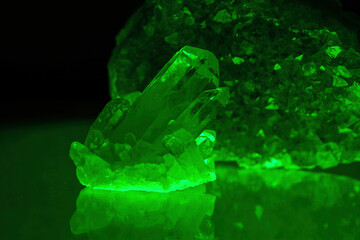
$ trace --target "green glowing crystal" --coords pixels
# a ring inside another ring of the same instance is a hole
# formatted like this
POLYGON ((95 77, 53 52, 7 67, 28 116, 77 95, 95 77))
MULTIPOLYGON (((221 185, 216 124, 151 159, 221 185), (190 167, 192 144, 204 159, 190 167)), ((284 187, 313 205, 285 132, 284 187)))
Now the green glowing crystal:
POLYGON ((210 220, 214 210, 215 196, 204 193, 205 187, 197 188, 167 193, 156 193, 131 191, 125 192, 94 190, 87 188, 81 191, 77 200, 77 209, 70 221, 71 231, 75 234, 87 234, 90 239, 145 239, 149 240, 168 239, 214 239, 214 228, 210 220))
POLYGON ((218 11, 217 13, 213 19, 213 21, 221 23, 225 23, 232 22, 233 20, 231 16, 227 10, 225 9, 218 11))
POLYGON ((353 75, 352 74, 345 66, 338 65, 340 66, 338 66, 335 68, 334 68, 333 72, 338 76, 339 76, 349 79, 347 78, 352 78, 353 75))
POLYGON ((301 61, 303 57, 303 55, 299 55, 299 56, 295 58, 296 60, 301 61))
POLYGON ((281 69, 282 68, 277 62, 274 67, 274 70, 277 71, 281 69))
POLYGON ((244 59, 239 57, 236 57, 232 58, 233 63, 237 65, 238 65, 244 62, 244 59))
POLYGON ((143 91, 151 80, 174 53, 184 45, 189 45, 210 50, 220 61, 220 74, 225 83, 231 90, 230 101, 226 108, 220 111, 216 121, 212 125, 218 136, 212 157, 215 161, 237 161, 240 166, 249 167, 253 166, 268 167, 302 168, 327 167, 360 160, 360 143, 356 140, 360 133, 359 121, 360 104, 357 85, 360 81, 360 49, 356 33, 360 21, 358 16, 342 13, 337 0, 329 0, 333 7, 331 11, 318 1, 248 0, 241 1, 155 0, 147 0, 144 6, 135 13, 117 36, 117 43, 108 66, 110 79, 110 92, 112 99, 136 91, 143 91), (325 155, 329 157, 329 163, 318 158, 325 155), (334 146, 324 154, 324 150, 329 144, 334 146), (343 129, 348 128, 350 132, 339 132, 339 128, 343 129), (346 24, 341 19, 351 19, 346 24), (264 134, 257 135, 261 129, 264 134))
POLYGON ((215 227, 215 239, 247 239, 251 240, 264 239, 286 239, 298 240, 303 239, 360 239, 360 182, 351 178, 324 173, 319 173, 306 171, 275 169, 238 169, 231 166, 226 166, 219 164, 216 169, 218 180, 207 184, 207 191, 217 196, 213 220, 215 227))
POLYGON ((344 87, 348 86, 348 83, 342 78, 338 76, 334 75, 333 76, 333 86, 336 87, 344 87))
POLYGON ((326 53, 332 58, 336 58, 339 55, 342 50, 340 46, 331 46, 333 47, 329 47, 326 49, 326 53))
POLYGON ((214 163, 210 158, 215 140, 215 131, 204 129, 215 118, 218 111, 228 103, 230 95, 228 88, 219 88, 219 68, 218 61, 211 52, 197 48, 185 46, 173 56, 170 60, 159 72, 142 93, 137 92, 110 101, 105 107, 90 129, 84 145, 75 141, 71 146, 70 155, 77 167, 77 175, 81 184, 97 189, 124 190, 136 190, 166 192, 196 186, 216 179, 214 163))

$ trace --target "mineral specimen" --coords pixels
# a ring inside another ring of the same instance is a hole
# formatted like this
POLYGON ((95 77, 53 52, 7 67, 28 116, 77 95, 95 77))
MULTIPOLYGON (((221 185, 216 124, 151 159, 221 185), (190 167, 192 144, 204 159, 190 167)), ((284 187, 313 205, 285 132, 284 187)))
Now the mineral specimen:
POLYGON ((219 88, 219 68, 218 61, 213 54, 206 50, 185 46, 172 57, 170 61, 166 64, 142 93, 134 93, 121 98, 116 98, 110 101, 105 107, 90 129, 84 145, 78 142, 73 143, 70 150, 70 155, 77 167, 77 175, 81 184, 98 189, 125 190, 136 190, 166 192, 199 185, 216 179, 214 163, 210 158, 215 139, 215 132, 204 128, 208 123, 215 118, 217 111, 228 103, 230 93, 228 88, 219 88))
POLYGON ((213 216, 213 223, 215 227, 215 239, 246 239, 250 240, 265 239, 271 240, 290 239, 294 240, 307 239, 327 239, 331 240, 344 239, 360 239, 360 182, 351 178, 324 173, 306 171, 275 169, 237 169, 231 166, 225 166, 220 163, 216 165, 217 180, 207 184, 207 191, 216 196, 216 203, 213 216))
POLYGON ((252 0, 237 1, 229 0, 222 1, 184 0, 147 0, 144 6, 132 16, 116 38, 117 44, 108 66, 110 78, 110 94, 114 98, 136 91, 142 91, 150 80, 174 52, 186 44, 210 50, 220 59, 220 72, 225 84, 231 88, 231 95, 229 105, 222 110, 213 126, 218 135, 217 144, 214 150, 213 159, 223 161, 235 160, 243 167, 257 166, 269 168, 277 167, 296 168, 331 167, 341 163, 347 163, 360 160, 360 113, 360 58, 358 41, 355 30, 359 27, 360 19, 353 16, 342 14, 337 0, 323 0, 317 7, 316 1, 252 0), (343 19, 348 19, 346 26, 343 19))
POLYGON ((214 239, 214 228, 210 219, 214 209, 215 197, 209 194, 205 194, 203 186, 167 193, 142 192, 132 191, 124 192, 112 191, 94 190, 87 188, 81 191, 77 201, 77 209, 70 221, 71 231, 75 234, 82 234, 86 233, 90 239, 142 239, 150 240, 167 239, 171 240, 190 239, 214 239), (204 191, 199 191, 199 187, 204 191))

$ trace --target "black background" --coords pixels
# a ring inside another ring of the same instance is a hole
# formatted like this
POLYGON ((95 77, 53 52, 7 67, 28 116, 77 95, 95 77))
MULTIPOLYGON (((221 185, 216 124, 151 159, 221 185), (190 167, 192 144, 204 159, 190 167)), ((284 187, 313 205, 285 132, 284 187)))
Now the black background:
POLYGON ((21 4, 0 8, 0 66, 0 123, 29 122, 96 117, 108 100, 109 102, 107 64, 115 44, 115 37, 130 16, 144 1, 139 0, 125 1, 120 1, 115 5, 97 4, 80 6, 66 5, 57 5, 52 2, 49 6, 42 4, 25 6, 21 4))
MULTIPOLYGON (((36 5, 32 4, 27 6, 21 4, 13 6, 1 8, 0 55, 0 123, 28 122, 46 120, 72 119, 88 117, 95 118, 110 98, 108 92, 108 83, 107 64, 115 44, 115 37, 130 15, 142 4, 142 0, 131 0, 112 5, 99 4, 78 6, 68 5, 36 5)), ((355 5, 355 1, 343 0, 343 10, 359 13, 359 8, 355 5)), ((331 4, 324 4, 333 0, 317 0, 326 7, 331 8, 331 4)))

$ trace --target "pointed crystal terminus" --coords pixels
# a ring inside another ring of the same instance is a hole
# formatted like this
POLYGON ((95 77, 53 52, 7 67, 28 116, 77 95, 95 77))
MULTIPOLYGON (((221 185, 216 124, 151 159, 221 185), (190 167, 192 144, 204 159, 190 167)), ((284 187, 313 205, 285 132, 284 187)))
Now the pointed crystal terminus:
POLYGON ((75 141, 70 148, 70 155, 77 167, 77 175, 79 180, 83 185, 99 189, 124 190, 136 190, 166 192, 183 189, 199 185, 216 179, 214 164, 210 157, 214 145, 216 132, 206 129, 207 124, 215 118, 218 111, 228 103, 230 95, 228 88, 219 88, 219 66, 218 61, 212 53, 206 50, 185 46, 172 57, 145 89, 142 93, 136 92, 125 97, 111 100, 105 107, 90 129, 84 145, 75 141))
POLYGON ((133 108, 128 113, 126 119, 113 131, 112 138, 115 140, 122 141, 121 137, 124 137, 127 132, 132 132, 137 139, 143 138, 149 142, 155 141, 163 129, 159 129, 159 126, 165 127, 169 119, 175 119, 202 91, 215 88, 219 86, 219 64, 215 56, 208 51, 188 46, 185 46, 171 58, 169 62, 165 65, 145 89, 139 98, 134 104, 133 108), (133 122, 139 119, 142 119, 142 125, 134 125, 133 122))

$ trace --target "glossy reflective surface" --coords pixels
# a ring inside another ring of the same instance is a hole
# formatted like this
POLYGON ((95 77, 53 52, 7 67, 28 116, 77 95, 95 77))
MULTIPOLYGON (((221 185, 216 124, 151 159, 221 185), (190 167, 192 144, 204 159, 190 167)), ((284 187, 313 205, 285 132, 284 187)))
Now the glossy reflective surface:
POLYGON ((330 169, 329 173, 309 171, 258 170, 249 170, 239 169, 236 165, 216 163, 217 181, 199 187, 171 193, 117 192, 83 189, 76 178, 75 167, 67 155, 71 141, 76 140, 82 141, 92 121, 80 121, 4 127, 0 128, 1 164, 6 174, 2 174, 2 205, 4 209, 2 213, 2 239, 360 239, 360 182, 359 165, 351 165, 330 169))
POLYGON ((204 186, 200 187, 192 188, 182 191, 177 191, 168 193, 142 192, 132 191, 124 192, 86 189, 82 190, 77 201, 77 209, 70 222, 72 232, 77 234, 86 233, 91 239, 202 239, 212 239, 214 235, 214 229, 211 219, 214 210, 215 196, 208 194, 204 194, 204 186))

